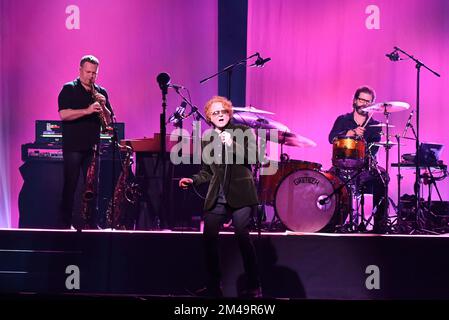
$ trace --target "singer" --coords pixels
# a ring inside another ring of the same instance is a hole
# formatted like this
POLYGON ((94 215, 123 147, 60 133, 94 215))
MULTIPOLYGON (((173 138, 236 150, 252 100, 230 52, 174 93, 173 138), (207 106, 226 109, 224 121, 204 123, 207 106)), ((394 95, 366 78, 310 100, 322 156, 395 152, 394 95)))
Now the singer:
POLYGON ((213 127, 210 139, 206 138, 202 141, 203 151, 210 144, 219 144, 218 149, 215 145, 211 150, 218 153, 211 155, 214 160, 210 165, 204 163, 199 173, 189 178, 182 178, 179 183, 180 187, 185 189, 190 185, 198 185, 210 182, 204 206, 205 213, 203 217, 204 221, 203 239, 207 273, 206 287, 196 291, 196 295, 200 296, 219 297, 223 296, 220 283, 221 277, 218 249, 218 238, 220 227, 232 218, 233 225, 243 261, 247 282, 246 290, 240 292, 239 296, 249 298, 257 298, 262 296, 255 250, 249 234, 249 227, 253 213, 258 202, 256 189, 250 165, 247 160, 244 164, 233 163, 233 157, 247 157, 248 150, 255 149, 255 137, 251 130, 250 139, 244 140, 244 146, 240 145, 232 134, 233 130, 240 129, 244 131, 252 129, 245 126, 235 125, 231 122, 233 112, 231 101, 219 96, 215 96, 205 104, 205 110, 206 117, 213 127))
MULTIPOLYGON (((60 219, 60 227, 66 229, 71 227, 72 223, 72 216, 74 197, 81 169, 83 173, 84 180, 86 180, 87 171, 93 157, 93 150, 94 146, 99 144, 100 140, 100 128, 101 124, 99 113, 103 111, 101 104, 105 105, 105 115, 110 123, 112 109, 105 89, 95 84, 98 72, 99 60, 95 57, 91 55, 86 55, 80 60, 79 74, 79 78, 65 84, 59 94, 58 99, 59 114, 62 121, 63 147, 64 171, 64 180, 60 219), (94 95, 92 92, 92 87, 97 91, 94 95)), ((96 216, 88 217, 88 221, 83 221, 83 227, 97 228, 96 216)))
MULTIPOLYGON (((357 182, 361 192, 373 194, 373 208, 377 208, 374 218, 374 222, 373 233, 384 233, 386 230, 387 218, 385 215, 385 200, 384 196, 385 192, 383 181, 387 181, 386 177, 381 179, 378 172, 371 170, 369 158, 375 159, 379 147, 370 145, 381 140, 382 127, 372 125, 379 125, 379 122, 371 118, 369 119, 368 114, 362 109, 375 102, 375 90, 368 86, 363 86, 356 89, 352 102, 352 112, 339 116, 334 123, 328 138, 331 145, 335 139, 344 138, 358 139, 364 141, 366 145, 365 166, 359 170, 363 170, 355 182, 357 182)), ((347 172, 336 167, 332 167, 330 171, 335 173, 344 181, 348 180, 346 179, 347 172)), ((382 175, 386 172, 383 168, 379 168, 382 175)))

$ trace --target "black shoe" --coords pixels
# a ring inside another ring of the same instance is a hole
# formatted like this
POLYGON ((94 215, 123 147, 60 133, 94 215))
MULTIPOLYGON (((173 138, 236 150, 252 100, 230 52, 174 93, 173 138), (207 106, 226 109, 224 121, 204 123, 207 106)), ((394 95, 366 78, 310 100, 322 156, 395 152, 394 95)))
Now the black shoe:
POLYGON ((242 291, 240 295, 241 298, 249 298, 247 299, 261 298, 263 297, 262 290, 262 289, 259 285, 259 287, 242 291))
POLYGON ((204 287, 195 291, 194 294, 195 296, 200 297, 215 298, 219 298, 223 297, 223 293, 221 288, 219 287, 206 287, 208 286, 204 287))

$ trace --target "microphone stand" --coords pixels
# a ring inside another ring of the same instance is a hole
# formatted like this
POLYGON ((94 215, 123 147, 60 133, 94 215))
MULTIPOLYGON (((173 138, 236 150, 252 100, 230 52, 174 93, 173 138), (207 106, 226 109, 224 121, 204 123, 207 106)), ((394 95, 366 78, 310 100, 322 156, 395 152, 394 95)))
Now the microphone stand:
POLYGON ((395 46, 394 49, 402 53, 408 57, 416 63, 417 74, 416 99, 416 146, 415 144, 416 150, 415 183, 414 188, 416 199, 416 212, 418 217, 420 210, 420 158, 418 154, 419 150, 420 142, 419 132, 420 120, 420 75, 421 67, 425 68, 436 76, 440 78, 440 74, 439 74, 425 65, 424 63, 414 57, 403 50, 395 46))
POLYGON ((161 201, 158 214, 156 218, 156 228, 160 229, 161 218, 163 215, 162 211, 164 207, 165 203, 167 187, 166 176, 166 160, 165 162, 166 154, 166 117, 167 99, 166 97, 168 93, 168 83, 164 85, 160 85, 162 96, 162 112, 160 115, 160 148, 159 157, 162 162, 162 193, 160 197, 161 201))
POLYGON ((226 72, 228 77, 228 88, 227 97, 230 101, 231 99, 231 84, 232 72, 235 67, 246 64, 247 60, 248 60, 256 56, 260 58, 260 54, 256 52, 256 53, 246 58, 227 66, 218 72, 212 75, 201 80, 200 83, 201 84, 221 74, 226 72))
POLYGON ((111 113, 111 119, 112 135, 111 139, 112 147, 112 166, 111 164, 112 170, 112 180, 111 187, 112 185, 111 194, 111 217, 112 221, 111 230, 115 229, 115 204, 116 206, 114 194, 115 194, 115 183, 116 173, 115 164, 117 147, 118 141, 118 137, 117 132, 115 126, 116 122, 113 113, 111 113))

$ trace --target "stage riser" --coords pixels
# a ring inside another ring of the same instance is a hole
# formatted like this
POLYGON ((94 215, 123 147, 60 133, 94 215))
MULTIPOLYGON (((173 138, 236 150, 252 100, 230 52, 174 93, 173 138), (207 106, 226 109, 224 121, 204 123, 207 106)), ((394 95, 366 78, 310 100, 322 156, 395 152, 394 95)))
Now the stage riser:
MULTIPOLYGON (((187 295, 188 291, 199 287, 203 284, 205 272, 203 263, 201 235, 197 233, 193 234, 170 233, 68 232, 9 230, 0 232, 0 293, 34 292, 54 294, 63 293, 165 295, 187 295), (65 270, 68 265, 77 265, 80 270, 80 290, 68 290, 65 286, 66 276, 65 270), (19 271, 28 273, 12 274, 5 271, 19 271), (33 250, 31 252, 12 250, 33 250)), ((253 235, 260 264, 264 293, 266 297, 322 299, 449 299, 449 256, 449 237, 379 236, 264 235, 260 238, 253 235), (366 289, 365 282, 368 276, 366 270, 372 264, 379 268, 380 289, 366 289)), ((223 288, 226 296, 235 297, 244 283, 243 268, 238 247, 232 235, 223 234, 221 244, 221 261, 223 273, 223 288)))

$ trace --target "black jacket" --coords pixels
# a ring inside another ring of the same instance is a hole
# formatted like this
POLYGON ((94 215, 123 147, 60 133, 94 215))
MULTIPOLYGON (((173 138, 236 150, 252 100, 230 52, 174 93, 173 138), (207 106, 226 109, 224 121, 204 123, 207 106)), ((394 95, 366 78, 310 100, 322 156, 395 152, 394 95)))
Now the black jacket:
POLYGON ((202 146, 202 152, 213 157, 214 161, 211 163, 205 163, 203 158, 202 169, 196 174, 192 176, 195 185, 199 185, 208 182, 210 182, 204 206, 204 210, 208 211, 213 208, 216 202, 221 183, 224 193, 228 205, 232 208, 239 208, 258 204, 257 192, 251 168, 251 164, 255 164, 256 146, 255 136, 249 127, 241 125, 236 125, 229 123, 224 130, 241 130, 246 133, 246 139, 238 139, 237 135, 233 135, 233 142, 231 147, 227 147, 221 143, 218 133, 214 130, 211 131, 203 137, 202 146), (232 157, 232 161, 226 161, 226 159, 230 160, 232 157))

